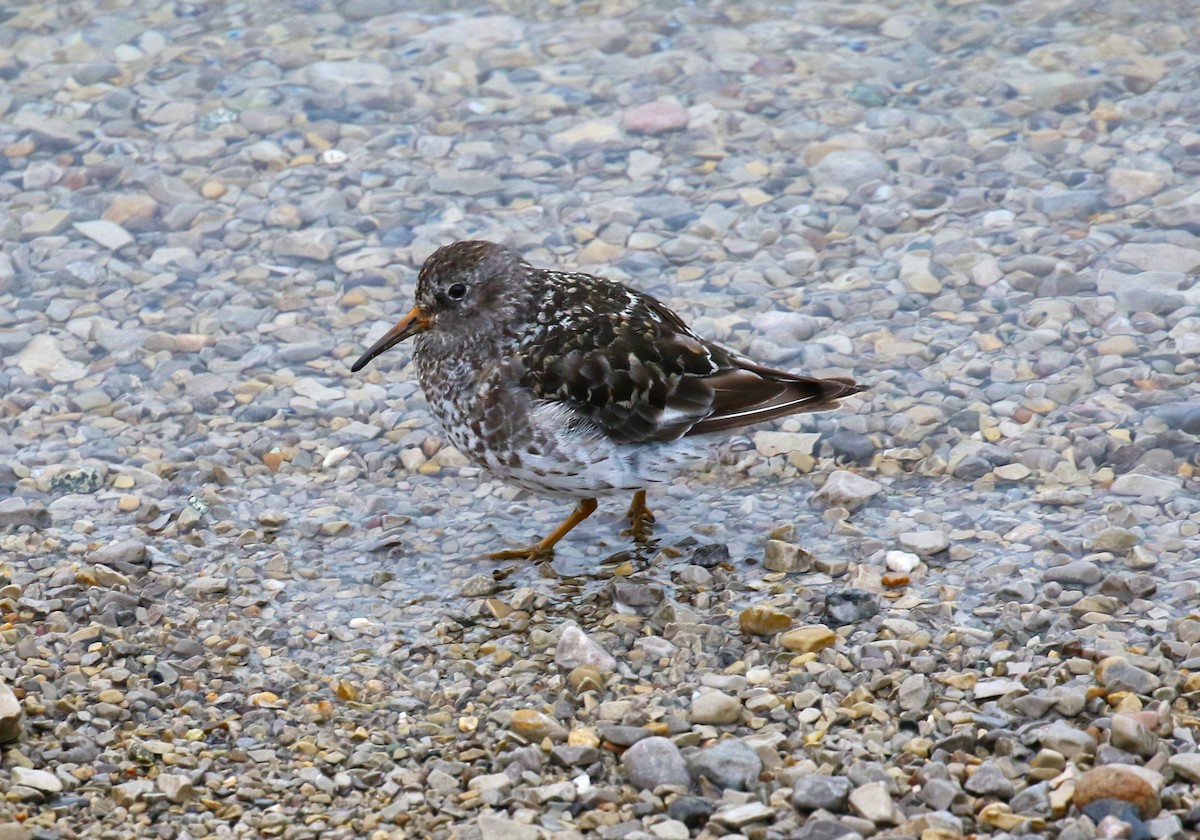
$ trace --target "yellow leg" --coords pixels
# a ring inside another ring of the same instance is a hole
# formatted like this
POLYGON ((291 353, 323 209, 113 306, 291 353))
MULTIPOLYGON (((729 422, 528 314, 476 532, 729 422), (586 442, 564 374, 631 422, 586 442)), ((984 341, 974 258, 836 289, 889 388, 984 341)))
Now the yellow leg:
POLYGON ((519 559, 540 560, 553 557, 553 546, 576 526, 591 515, 597 508, 597 503, 595 499, 587 498, 579 501, 576 507, 563 523, 550 534, 539 542, 525 548, 504 550, 491 553, 490 558, 496 560, 519 559))
POLYGON ((635 493, 627 514, 631 527, 622 534, 630 536, 636 541, 641 542, 649 538, 655 519, 654 514, 646 507, 646 490, 639 490, 635 493))

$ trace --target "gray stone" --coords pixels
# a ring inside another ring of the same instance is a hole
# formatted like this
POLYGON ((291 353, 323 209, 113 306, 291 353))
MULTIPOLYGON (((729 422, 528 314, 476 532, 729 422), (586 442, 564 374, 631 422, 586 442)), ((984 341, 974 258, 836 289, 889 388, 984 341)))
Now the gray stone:
POLYGON ((5 743, 17 740, 21 734, 21 719, 23 711, 20 702, 6 683, 0 681, 0 743, 5 743))
POLYGON ((1094 674, 1097 683, 1110 692, 1127 691, 1143 695, 1149 695, 1161 686, 1162 680, 1157 676, 1134 664, 1122 656, 1114 656, 1103 659, 1097 666, 1094 674))
POLYGON ((555 652, 555 662, 559 667, 569 670, 582 665, 591 665, 603 674, 612 673, 616 668, 616 660, 599 644, 590 638, 575 623, 568 623, 562 630, 555 652))
POLYGON ((1112 482, 1110 489, 1114 494, 1126 496, 1146 497, 1162 502, 1179 492, 1182 486, 1181 482, 1175 479, 1131 473, 1119 476, 1112 482))
POLYGON ((1043 573, 1043 580, 1086 585, 1092 585, 1100 582, 1103 577, 1103 573, 1100 567, 1093 562, 1085 560, 1078 560, 1047 569, 1043 573))
POLYGON ((763 767, 762 761, 754 749, 742 741, 735 739, 725 739, 691 757, 687 763, 694 775, 705 777, 720 787, 738 790, 748 790, 757 783, 763 767))
POLYGON ((479 832, 480 840, 539 840, 543 836, 542 831, 538 826, 529 824, 521 823, 505 818, 489 814, 479 815, 475 825, 479 832))
POLYGON ((811 501, 819 507, 843 507, 849 510, 855 510, 865 505, 875 496, 884 491, 882 484, 848 471, 839 470, 832 472, 823 486, 811 497, 811 501))
POLYGON ((1035 731, 1037 740, 1044 747, 1059 753, 1070 759, 1076 759, 1088 755, 1094 755, 1097 747, 1096 739, 1087 732, 1077 728, 1064 721, 1055 721, 1035 731))
POLYGON ((743 708, 741 701, 737 698, 716 690, 706 690, 699 693, 692 701, 689 717, 692 723, 723 725, 735 723, 740 719, 743 708))
POLYGON ((18 765, 11 769, 11 780, 14 785, 19 785, 50 794, 60 793, 63 789, 63 784, 54 773, 45 770, 30 768, 18 765))
POLYGON ((92 240, 111 250, 117 250, 135 242, 134 237, 127 231, 119 225, 113 222, 104 220, 95 220, 78 222, 73 225, 75 229, 92 240))
POLYGON ((879 781, 861 785, 849 793, 848 800, 853 811, 863 818, 877 825, 894 825, 902 821, 903 817, 893 801, 886 782, 879 781))
POLYGON ((1153 756, 1158 749, 1160 741, 1159 737, 1136 718, 1127 714, 1117 714, 1112 719, 1110 730, 1110 744, 1117 749, 1146 758, 1153 756))
POLYGON ((1181 778, 1194 783, 1200 783, 1200 753, 1192 752, 1190 753, 1180 753, 1170 757, 1166 765, 1181 778))
POLYGON ((808 774, 798 777, 793 784, 792 804, 797 810, 810 811, 821 809, 835 813, 841 812, 845 810, 852 785, 849 779, 842 776, 832 776, 817 774, 808 774))
POLYGON ((844 149, 828 153, 812 166, 810 172, 814 182, 820 185, 831 185, 840 186, 852 191, 869 181, 891 178, 891 171, 885 160, 874 151, 863 149, 844 149))
POLYGON ((331 229, 313 227, 280 235, 275 238, 273 249, 275 256, 296 257, 315 261, 328 262, 332 257, 338 244, 337 234, 331 229))
POLYGON ((659 736, 655 736, 638 741, 622 754, 621 763, 632 783, 641 790, 652 790, 661 785, 670 785, 687 786, 691 783, 686 763, 677 746, 669 739, 659 736))
POLYGON ((901 708, 907 710, 914 710, 926 708, 932 699, 933 695, 933 689, 928 677, 922 674, 910 674, 903 679, 898 688, 897 699, 901 708))
POLYGON ((993 796, 1007 801, 1013 796, 1014 790, 1013 782, 1008 778, 994 761, 988 760, 980 764, 968 778, 964 786, 967 791, 979 795, 993 796))
POLYGON ((900 534, 898 539, 901 546, 906 550, 923 557, 928 557, 948 549, 950 544, 947 536, 939 531, 915 531, 900 534))

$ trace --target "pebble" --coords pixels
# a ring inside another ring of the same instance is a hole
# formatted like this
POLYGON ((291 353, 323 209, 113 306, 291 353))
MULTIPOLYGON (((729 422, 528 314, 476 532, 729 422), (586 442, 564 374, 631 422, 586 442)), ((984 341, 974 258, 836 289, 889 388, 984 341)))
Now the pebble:
POLYGON ((886 782, 871 782, 859 786, 850 791, 848 798, 849 805, 857 815, 875 825, 894 825, 902 821, 902 816, 892 799, 886 782))
POLYGON ((946 550, 951 546, 948 537, 940 531, 914 531, 899 534, 898 540, 902 548, 920 557, 928 557, 946 550))
POLYGON ((17 740, 21 734, 21 726, 22 708, 19 701, 11 689, 6 683, 0 682, 0 743, 7 743, 17 740))
POLYGON ((63 784, 54 773, 44 770, 25 767, 18 765, 12 768, 10 775, 13 785, 27 787, 44 793, 53 794, 62 792, 63 784))
POLYGON ((1161 774, 1143 767, 1123 764, 1110 764, 1086 770, 1076 781, 1072 801, 1076 808, 1082 809, 1092 803, 1109 798, 1132 804, 1142 819, 1150 819, 1158 815, 1161 809, 1160 793, 1164 782, 1161 774))
POLYGON ((819 491, 813 495, 812 501, 821 507, 842 507, 852 511, 863 507, 875 496, 883 492, 883 485, 873 480, 847 471, 840 470, 832 472, 819 491))
POLYGON ((822 650, 835 644, 838 638, 837 634, 829 628, 821 625, 808 625, 791 630, 781 635, 778 639, 779 645, 788 650, 800 653, 808 653, 822 650))
POLYGON ((600 645, 590 638, 576 625, 568 624, 563 629, 555 650, 554 660, 561 668, 570 669, 585 665, 593 667, 602 674, 612 673, 616 668, 616 660, 600 645))
POLYGON ((764 764, 754 748, 737 739, 725 739, 693 756, 687 761, 693 775, 705 778, 722 788, 744 791, 749 790, 757 783, 764 764))
POLYGON ((1130 691, 1136 694, 1149 695, 1158 689, 1162 684, 1161 678, 1134 664, 1124 657, 1112 656, 1102 660, 1096 665, 1095 678, 1098 685, 1110 692, 1130 691))
POLYGON ((831 776, 815 774, 806 774, 801 776, 793 783, 792 804, 797 810, 814 811, 821 809, 835 813, 845 811, 852 785, 849 779, 841 776, 831 776))
POLYGON ((61 4, 26 4, 4 22, 0 174, 7 213, 0 230, 0 586, 0 683, 8 687, 0 828, 40 837, 144 834, 451 837, 914 836, 1185 835, 1195 827, 1186 700, 1196 693, 1197 511, 1200 205, 1196 198, 1195 15, 1130 14, 1109 0, 1077 6, 1067 26, 1025 0, 1004 9, 826 3, 802 20, 756 0, 721 7, 646 2, 627 14, 600 4, 584 16, 415 9, 389 1, 158 5, 131 0, 77 25, 61 4), (631 546, 614 496, 562 542, 552 563, 496 564, 486 554, 555 528, 568 505, 495 482, 447 444, 415 382, 406 344, 353 376, 346 366, 409 308, 418 266, 436 246, 464 236, 504 240, 538 266, 605 273, 658 296, 713 340, 787 371, 855 378, 868 387, 836 410, 780 418, 730 434, 702 467, 651 489, 656 542, 631 546), (1164 774, 1156 817, 1110 797, 1072 806, 1074 787, 1095 770, 1138 763, 1164 774), (631 785, 624 757, 651 738, 666 738, 682 759, 668 791, 631 785), (54 773, 58 794, 12 783, 16 766, 54 773), (725 708, 721 724, 694 720, 692 702, 725 708), (914 533, 946 544, 931 555, 905 544, 914 533), (202 43, 202 61, 177 49, 202 43))
POLYGON ((656 135, 679 130, 688 127, 688 111, 675 99, 663 99, 636 106, 625 111, 622 117, 622 126, 629 132, 656 135))
POLYGON ((621 758, 621 764, 633 785, 642 790, 653 790, 664 785, 672 785, 686 787, 690 784, 690 777, 685 761, 678 747, 668 738, 653 736, 639 741, 625 751, 621 758))
POLYGON ((717 690, 701 690, 692 700, 688 718, 694 723, 702 724, 725 725, 735 723, 739 720, 743 712, 743 705, 739 699, 717 690))

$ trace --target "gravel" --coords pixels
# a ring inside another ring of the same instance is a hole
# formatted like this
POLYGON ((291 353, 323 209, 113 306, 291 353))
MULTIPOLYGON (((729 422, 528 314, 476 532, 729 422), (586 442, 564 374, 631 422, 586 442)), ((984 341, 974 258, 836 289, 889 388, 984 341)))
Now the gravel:
POLYGON ((0 637, 0 840, 91 837, 520 838, 1188 837, 1200 830, 1195 706, 1200 692, 1200 482, 1200 234, 1197 19, 1173 4, 1084 3, 1047 16, 1043 3, 769 4, 498 5, 474 10, 380 0, 196 4, 130 1, 89 17, 66 4, 15 4, 0 30, 0 637), (625 500, 608 502, 562 544, 554 564, 507 566, 480 558, 555 527, 568 506, 494 483, 447 445, 429 416, 403 347, 358 376, 347 365, 409 307, 418 265, 440 244, 473 236, 505 242, 539 265, 604 273, 665 299, 704 334, 771 364, 868 384, 836 413, 786 419, 732 438, 706 467, 650 492, 657 543, 637 551, 620 536, 625 500))

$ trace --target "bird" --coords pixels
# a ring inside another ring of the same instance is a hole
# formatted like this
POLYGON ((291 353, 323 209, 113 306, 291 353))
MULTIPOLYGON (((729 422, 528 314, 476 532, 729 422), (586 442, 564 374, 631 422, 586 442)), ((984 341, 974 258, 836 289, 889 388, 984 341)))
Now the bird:
POLYGON ((491 552, 492 560, 551 559, 556 544, 597 509, 597 497, 633 492, 627 534, 640 543, 647 539, 655 517, 646 504, 646 486, 666 481, 691 464, 706 459, 731 430, 791 414, 828 410, 864 388, 848 377, 815 378, 770 368, 698 335, 678 315, 653 296, 604 277, 534 267, 515 251, 491 241, 463 240, 437 248, 419 270, 413 308, 350 366, 356 373, 382 353, 412 337, 412 359, 430 411, 458 451, 500 479, 540 495, 577 500, 574 510, 555 530, 528 546, 491 552))

